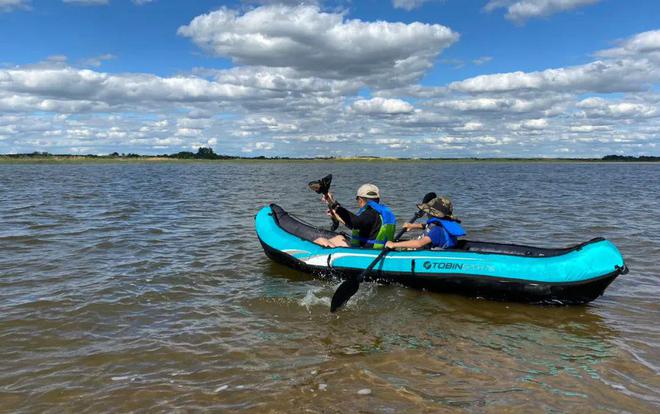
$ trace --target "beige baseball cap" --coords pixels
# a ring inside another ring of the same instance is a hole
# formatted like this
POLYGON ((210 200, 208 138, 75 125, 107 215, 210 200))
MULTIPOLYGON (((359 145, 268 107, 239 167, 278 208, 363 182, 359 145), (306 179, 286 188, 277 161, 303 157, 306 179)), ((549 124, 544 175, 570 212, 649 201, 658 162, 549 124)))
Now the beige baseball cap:
POLYGON ((370 199, 375 199, 380 198, 380 195, 378 187, 372 184, 363 184, 362 187, 361 185, 357 191, 356 197, 360 197, 370 199))

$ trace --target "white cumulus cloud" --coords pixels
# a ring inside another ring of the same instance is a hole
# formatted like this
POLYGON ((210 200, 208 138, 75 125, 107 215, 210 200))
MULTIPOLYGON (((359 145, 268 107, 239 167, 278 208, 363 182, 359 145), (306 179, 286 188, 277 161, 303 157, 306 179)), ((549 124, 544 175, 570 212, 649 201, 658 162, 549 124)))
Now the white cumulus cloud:
POLYGON ((379 97, 377 97, 367 100, 359 100, 353 103, 352 107, 356 112, 364 114, 404 114, 413 112, 414 109, 412 105, 405 101, 398 99, 387 99, 379 97))
POLYGON ((526 129, 535 130, 540 130, 545 129, 548 127, 548 123, 546 119, 532 119, 522 122, 521 127, 526 129))
POLYGON ((599 60, 584 65, 533 72, 514 72, 479 76, 450 84, 450 88, 459 91, 472 93, 493 92, 507 92, 527 90, 542 90, 584 92, 623 92, 647 89, 651 83, 660 81, 660 67, 654 62, 646 59, 599 60))
POLYGON ((489 62, 493 59, 491 56, 483 56, 471 61, 476 65, 482 65, 489 62))
POLYGON ((596 55, 601 57, 610 58, 646 56, 652 56, 660 60, 660 30, 654 30, 637 34, 627 39, 620 41, 618 47, 604 50, 597 52, 596 55))
POLYGON ((459 35, 448 28, 439 24, 375 22, 367 22, 355 19, 346 19, 343 13, 322 12, 317 6, 303 5, 297 6, 272 5, 256 8, 242 14, 235 10, 225 8, 196 17, 187 25, 179 28, 178 34, 191 38, 195 44, 218 56, 229 57, 237 64, 285 68, 291 68, 306 74, 313 73, 315 77, 334 79, 364 78, 373 83, 409 83, 417 79, 432 66, 434 60, 442 50, 456 41, 459 35))
POLYGON ((532 18, 548 16, 556 13, 570 10, 589 5, 599 2, 601 0, 490 0, 484 8, 487 11, 492 11, 501 8, 507 9, 506 18, 517 23, 522 23, 532 18))
POLYGON ((422 5, 431 0, 392 0, 392 4, 394 8, 396 8, 408 10, 412 10, 422 6, 422 5))
POLYGON ((587 98, 577 103, 576 107, 582 109, 585 116, 592 118, 614 118, 618 119, 625 118, 647 118, 660 116, 660 110, 656 103, 636 102, 624 101, 614 102, 601 98, 587 98))
POLYGON ((65 3, 75 4, 80 5, 104 5, 109 4, 109 0, 61 0, 65 3))
POLYGON ((29 8, 29 0, 0 0, 0 12, 7 12, 18 9, 24 9, 29 8))
POLYGON ((483 129, 484 125, 480 122, 468 121, 470 122, 467 122, 462 126, 454 128, 457 131, 479 131, 483 129))

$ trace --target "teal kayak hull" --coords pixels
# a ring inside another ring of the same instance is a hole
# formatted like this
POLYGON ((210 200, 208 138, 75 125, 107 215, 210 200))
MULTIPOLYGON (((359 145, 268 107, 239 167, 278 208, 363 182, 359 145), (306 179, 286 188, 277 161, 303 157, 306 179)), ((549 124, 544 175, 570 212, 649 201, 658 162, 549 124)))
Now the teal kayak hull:
MULTIPOLYGON (((623 258, 614 244, 601 237, 575 246, 561 249, 548 249, 525 246, 478 242, 462 241, 456 249, 391 251, 377 265, 367 279, 389 283, 393 282, 416 288, 457 293, 475 297, 533 303, 575 304, 588 302, 597 298, 617 276, 627 271, 623 258)), ((369 266, 380 250, 360 248, 326 248, 311 242, 315 238, 334 234, 303 223, 289 215, 276 204, 261 208, 255 218, 256 232, 266 254, 275 261, 296 269, 317 275, 346 277, 360 272, 369 266)))

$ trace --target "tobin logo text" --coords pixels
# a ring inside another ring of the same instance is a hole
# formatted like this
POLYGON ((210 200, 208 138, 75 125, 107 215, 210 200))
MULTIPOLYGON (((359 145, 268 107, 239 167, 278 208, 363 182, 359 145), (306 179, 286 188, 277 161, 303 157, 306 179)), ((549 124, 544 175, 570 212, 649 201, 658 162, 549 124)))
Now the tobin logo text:
POLYGON ((452 269, 461 270, 463 269, 463 264, 447 262, 438 262, 426 261, 423 263, 423 267, 428 270, 435 269, 454 270, 452 269))

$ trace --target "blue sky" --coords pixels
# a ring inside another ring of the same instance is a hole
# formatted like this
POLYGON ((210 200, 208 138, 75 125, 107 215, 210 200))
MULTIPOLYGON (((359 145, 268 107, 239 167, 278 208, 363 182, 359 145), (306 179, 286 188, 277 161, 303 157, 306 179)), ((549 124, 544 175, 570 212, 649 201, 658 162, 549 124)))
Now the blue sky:
POLYGON ((0 153, 40 151, 55 153, 86 153, 131 152, 159 154, 210 146, 223 153, 242 155, 344 156, 367 155, 419 157, 508 156, 591 157, 614 153, 659 155, 660 151, 660 23, 660 1, 575 0, 385 0, 307 2, 291 1, 252 1, 0 0, 0 153))

